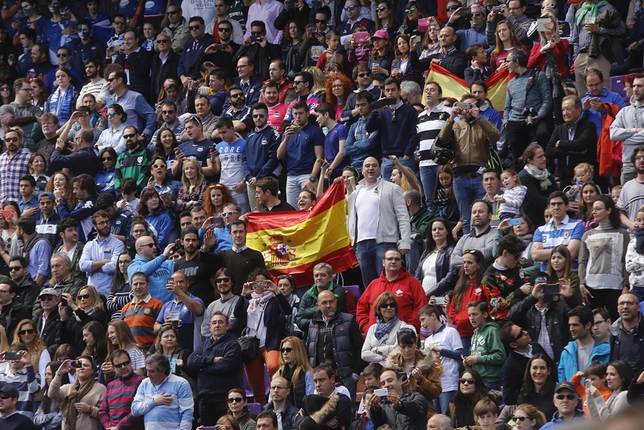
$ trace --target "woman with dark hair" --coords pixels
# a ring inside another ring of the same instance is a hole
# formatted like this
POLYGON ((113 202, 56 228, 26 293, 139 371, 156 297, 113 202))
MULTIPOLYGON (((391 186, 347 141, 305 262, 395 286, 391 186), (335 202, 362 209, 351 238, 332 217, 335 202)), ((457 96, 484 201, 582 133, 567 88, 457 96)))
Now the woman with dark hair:
POLYGON ((115 168, 117 157, 116 151, 111 147, 105 147, 100 154, 100 159, 102 168, 95 176, 95 181, 99 189, 99 193, 109 193, 114 194, 115 192, 114 188, 115 180, 115 168))
POLYGON ((452 419, 453 428, 460 428, 477 425, 474 413, 474 407, 478 401, 484 398, 488 394, 489 389, 484 383, 478 372, 472 369, 466 369, 460 374, 459 383, 459 388, 457 392, 449 406, 450 415, 452 419))
POLYGON ((447 291, 452 290, 456 283, 456 278, 451 269, 450 263, 451 255, 454 249, 455 241, 451 233, 451 227, 449 223, 445 218, 439 217, 431 220, 427 226, 425 244, 426 249, 420 258, 420 262, 416 271, 415 276, 421 283, 425 292, 428 297, 436 294, 440 295, 447 291))
POLYGON ((391 2, 387 0, 378 1, 375 11, 375 30, 385 30, 389 34, 389 38, 393 39, 398 28, 396 21, 395 15, 395 11, 391 2))
POLYGON ((594 219, 592 209, 593 204, 596 198, 602 194, 601 189, 594 182, 588 182, 581 186, 579 204, 579 216, 581 216, 580 220, 584 225, 586 231, 597 227, 597 223, 594 219))
POLYGON ((467 304, 474 301, 482 301, 487 302, 487 297, 485 291, 482 287, 481 282, 487 268, 485 262, 482 252, 478 250, 465 250, 463 254, 463 266, 459 272, 459 277, 455 286, 452 299, 448 301, 448 321, 453 324, 461 336, 463 345, 465 351, 469 351, 471 339, 474 329, 469 319, 467 309, 467 304))
POLYGON ((237 421, 241 430, 256 430, 256 423, 253 419, 247 404, 246 394, 244 390, 240 388, 233 388, 228 393, 227 401, 228 411, 226 415, 231 417, 237 421))
POLYGON ((7 105, 13 102, 15 97, 12 86, 7 82, 0 84, 0 106, 5 105, 7 105))
MULTIPOLYGON (((293 18, 292 20, 288 21, 283 32, 283 39, 281 44, 282 54, 282 58, 286 67, 286 75, 287 79, 291 80, 294 78, 295 74, 300 72, 303 62, 300 52, 303 42, 304 29, 301 22, 293 18)), ((302 3, 306 4, 303 0, 302 3)))
POLYGON ((585 288, 590 292, 590 300, 592 307, 605 307, 611 313, 611 319, 615 321, 620 316, 617 312, 617 301, 624 288, 628 288, 628 275, 625 268, 625 258, 630 238, 628 232, 621 227, 620 212, 615 206, 614 201, 609 196, 601 195, 594 200, 592 211, 598 227, 583 234, 579 251, 579 262, 578 271, 580 279, 580 287, 583 297, 585 288))
POLYGON ((404 8, 404 16, 402 24, 397 32, 409 35, 417 33, 418 25, 418 20, 427 16, 427 14, 423 8, 420 2, 415 1, 411 1, 406 4, 404 8))
POLYGON ((603 421, 613 416, 630 409, 627 397, 629 386, 634 377, 631 365, 621 360, 611 362, 607 367, 606 376, 606 384, 613 392, 609 398, 605 401, 600 391, 593 386, 587 389, 587 405, 591 420, 596 422, 603 421))
POLYGON ((554 395, 555 385, 555 372, 552 371, 552 361, 547 355, 541 354, 534 354, 527 364, 521 389, 519 396, 517 400, 517 404, 529 404, 537 408, 546 416, 550 417, 555 413, 556 409, 552 400, 554 395))
POLYGON ((107 356, 107 339, 105 334, 106 332, 102 323, 97 321, 92 321, 83 326, 82 337, 86 345, 86 347, 82 355, 94 357, 94 364, 99 367, 107 356))
POLYGON ((76 351, 84 351, 86 346, 85 340, 83 338, 83 329, 88 322, 97 321, 102 324, 106 321, 106 313, 104 309, 103 303, 95 287, 87 285, 79 290, 75 301, 69 293, 62 293, 61 297, 67 301, 67 306, 61 301, 58 306, 60 318, 60 324, 58 337, 63 342, 71 343, 76 351))
POLYGON ((110 293, 107 299, 107 308, 111 315, 110 320, 117 320, 121 318, 121 308, 131 301, 131 287, 129 281, 129 276, 127 270, 133 259, 128 252, 123 252, 118 256, 117 263, 117 269, 114 273, 110 293))
POLYGON ((580 288, 580 282, 578 274, 572 270, 572 257, 567 247, 568 246, 557 246, 551 250, 550 257, 548 261, 548 266, 546 272, 549 278, 550 283, 569 284, 571 292, 578 300, 582 299, 580 288))
POLYGON ((174 206, 174 202, 177 200, 179 191, 182 185, 181 182, 173 180, 169 177, 171 171, 167 161, 164 157, 156 155, 153 159, 150 171, 151 175, 146 186, 142 191, 142 193, 149 189, 155 189, 158 193, 162 201, 166 208, 170 209, 174 206))
MULTIPOLYGON (((60 404, 52 400, 48 395, 48 390, 54 376, 62 363, 58 361, 51 361, 45 368, 44 388, 45 393, 39 408, 34 417, 34 423, 36 427, 45 430, 59 430, 62 422, 62 415, 60 411, 60 404)), ((68 384, 69 382, 67 375, 65 375, 61 383, 68 384)))
POLYGON ((50 177, 46 175, 47 166, 47 162, 45 156, 37 152, 31 154, 28 164, 28 171, 31 176, 36 180, 36 188, 34 194, 37 198, 43 192, 44 192, 50 177))
POLYGON ((414 330, 412 326, 400 320, 398 316, 399 312, 398 302, 394 294, 386 291, 377 297, 374 303, 374 311, 376 323, 369 327, 363 345, 361 355, 363 361, 378 363, 385 365, 385 361, 391 352, 398 347, 397 333, 404 328, 408 328, 414 330))
POLYGON ((292 310, 291 315, 284 315, 284 324, 282 324, 285 328, 284 334, 282 338, 286 336, 296 336, 301 337, 302 333, 295 321, 300 300, 299 296, 295 293, 296 285, 294 278, 287 274, 285 275, 279 275, 277 285, 281 293, 291 306, 292 310))
MULTIPOLYGON (((187 364, 187 360, 191 353, 191 351, 183 350, 178 341, 179 334, 177 329, 173 326, 164 324, 160 328, 156 339, 149 352, 152 354, 157 353, 164 355, 170 361, 170 370, 173 374, 184 377, 187 367, 184 370, 184 364, 187 364)), ((193 376, 191 374, 189 377, 194 382, 193 376)))
POLYGON ((524 151, 522 155, 519 159, 519 162, 525 165, 523 170, 518 173, 518 177, 523 185, 527 187, 527 191, 522 206, 523 213, 529 216, 535 226, 540 226, 545 224, 544 217, 544 211, 548 203, 548 196, 553 192, 559 190, 554 175, 547 170, 547 162, 544 150, 538 143, 531 143, 524 151))
POLYGON ((158 133, 157 142, 155 146, 155 151, 153 155, 153 159, 160 157, 166 161, 167 175, 171 176, 171 170, 176 158, 175 148, 178 148, 179 143, 173 131, 169 129, 163 129, 158 133))
POLYGON ((103 426, 98 418, 98 411, 106 390, 105 386, 95 381, 93 377, 95 368, 92 357, 82 356, 78 358, 81 367, 76 369, 77 381, 73 384, 62 385, 62 377, 69 372, 69 359, 64 360, 56 372, 48 391, 48 396, 59 404, 62 415, 62 428, 66 430, 102 430, 103 426))
POLYGON ((125 123, 127 120, 127 114, 119 104, 112 104, 107 109, 107 118, 109 125, 106 129, 102 131, 95 146, 95 150, 99 153, 106 147, 111 147, 115 149, 118 155, 126 149, 126 148, 123 138, 123 132, 126 126, 125 123))
POLYGON ((57 88, 48 98, 44 105, 43 112, 49 112, 58 116, 58 128, 63 127, 71 117, 76 107, 76 101, 78 94, 75 88, 71 85, 72 73, 68 68, 62 67, 56 71, 55 76, 57 84, 57 88))
POLYGON ((372 47, 371 56, 367 64, 373 75, 380 74, 380 75, 389 76, 390 72, 391 64, 394 59, 393 48, 387 32, 383 30, 377 30, 371 38, 372 47))
POLYGON ((139 214, 144 216, 146 220, 155 231, 158 243, 161 249, 165 249, 169 242, 169 236, 171 231, 174 227, 174 222, 155 188, 149 188, 141 194, 139 209, 139 214))
POLYGON ((32 104, 41 108, 44 108, 46 102, 48 98, 48 91, 44 83, 40 78, 34 78, 29 80, 30 85, 33 91, 32 94, 32 104))
POLYGON ((422 82, 422 75, 420 71, 418 62, 413 61, 411 37, 407 34, 398 34, 394 39, 393 45, 395 58, 391 65, 391 76, 401 81, 413 81, 419 83, 419 86, 422 82))

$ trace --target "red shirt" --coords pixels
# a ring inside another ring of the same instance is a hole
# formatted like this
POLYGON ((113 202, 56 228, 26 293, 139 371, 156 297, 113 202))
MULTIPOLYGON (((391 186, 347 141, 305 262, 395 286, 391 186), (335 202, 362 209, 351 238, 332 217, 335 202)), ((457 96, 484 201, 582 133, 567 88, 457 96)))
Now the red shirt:
POLYGON ((277 130, 280 135, 283 134, 282 126, 287 110, 287 105, 281 103, 269 108, 268 113, 268 124, 276 130, 277 130))

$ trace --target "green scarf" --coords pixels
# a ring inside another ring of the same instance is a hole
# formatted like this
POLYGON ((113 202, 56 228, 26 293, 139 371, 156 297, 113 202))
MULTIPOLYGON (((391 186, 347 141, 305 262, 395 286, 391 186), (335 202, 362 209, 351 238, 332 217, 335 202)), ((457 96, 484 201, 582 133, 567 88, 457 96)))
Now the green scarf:
POLYGON ((603 6, 609 5, 608 1, 603 0, 599 0, 601 1, 595 3, 591 3, 585 2, 581 7, 581 12, 577 18, 576 25, 579 25, 582 20, 590 10, 591 17, 596 19, 598 13, 598 9, 603 6))

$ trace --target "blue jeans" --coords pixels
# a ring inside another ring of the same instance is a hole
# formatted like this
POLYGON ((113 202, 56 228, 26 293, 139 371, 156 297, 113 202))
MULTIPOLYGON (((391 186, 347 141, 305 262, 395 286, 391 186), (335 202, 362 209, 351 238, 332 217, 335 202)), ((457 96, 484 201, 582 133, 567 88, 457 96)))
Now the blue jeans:
POLYGON ((474 200, 481 199, 485 196, 485 191, 482 185, 482 179, 480 175, 476 175, 475 177, 459 176, 454 176, 454 193, 460 214, 460 219, 463 225, 463 233, 468 234, 471 229, 470 220, 471 222, 471 206, 474 200))
POLYGON ((302 174, 304 175, 287 176, 286 187, 286 199, 289 204, 295 208, 297 208, 297 200, 298 196, 302 189, 304 185, 308 180, 310 175, 306 174, 302 174))
POLYGON ((457 391, 444 391, 440 394, 438 398, 433 400, 435 408, 437 412, 444 415, 448 415, 449 409, 449 405, 457 391))
POLYGON ((411 249, 409 253, 404 256, 405 258, 406 266, 411 275, 414 276, 418 266, 420 260, 420 256, 423 254, 424 248, 422 244, 420 244, 414 240, 411 240, 411 249))
POLYGON ((242 210, 242 214, 244 214, 250 211, 250 205, 248 195, 246 190, 245 189, 242 193, 238 193, 233 190, 231 190, 232 192, 232 196, 235 203, 240 206, 242 210))
POLYGON ((495 390, 500 391, 501 387, 501 383, 498 381, 484 381, 484 384, 489 388, 492 390, 495 390))
POLYGON ((370 239, 357 242, 355 249, 357 258, 361 269, 363 284, 366 289, 371 281, 378 278, 383 269, 382 261, 385 251, 390 248, 396 248, 396 243, 376 243, 376 239, 370 239))
POLYGON ((631 292, 637 296, 639 302, 640 302, 644 301, 644 287, 641 287, 633 286, 631 292))
MULTIPOLYGON (((381 175, 385 180, 390 181, 391 174, 394 167, 393 162, 387 157, 383 157, 381 161, 381 175)), ((398 157, 398 161, 404 166, 409 167, 412 171, 417 172, 415 160, 411 159, 409 160, 405 160, 401 157, 398 157)))
POLYGON ((420 177, 425 197, 426 206, 431 212, 433 209, 433 195, 437 182, 437 178, 439 166, 435 164, 435 166, 419 166, 420 177))

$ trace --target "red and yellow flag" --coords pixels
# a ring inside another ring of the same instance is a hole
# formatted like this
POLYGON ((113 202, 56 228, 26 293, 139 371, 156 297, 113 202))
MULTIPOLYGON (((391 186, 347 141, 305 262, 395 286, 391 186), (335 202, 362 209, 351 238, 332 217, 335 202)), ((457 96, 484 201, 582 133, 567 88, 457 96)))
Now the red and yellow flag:
POLYGON ((346 204, 344 196, 344 184, 334 182, 310 211, 291 211, 271 213, 247 213, 247 246, 262 252, 268 269, 273 275, 288 274, 294 278, 298 286, 312 284, 312 268, 318 263, 325 262, 331 265, 336 273, 348 270, 358 263, 351 245, 346 225, 346 204))
MULTIPOLYGON (((469 92, 469 87, 464 79, 458 77, 437 64, 432 64, 430 68, 426 81, 432 81, 436 82, 441 86, 443 97, 452 97, 460 100, 461 96, 469 92)), ((503 70, 495 74, 489 79, 486 82, 488 86, 488 97, 494 108, 502 113, 504 108, 506 95, 507 84, 509 80, 509 73, 506 67, 503 70)))

